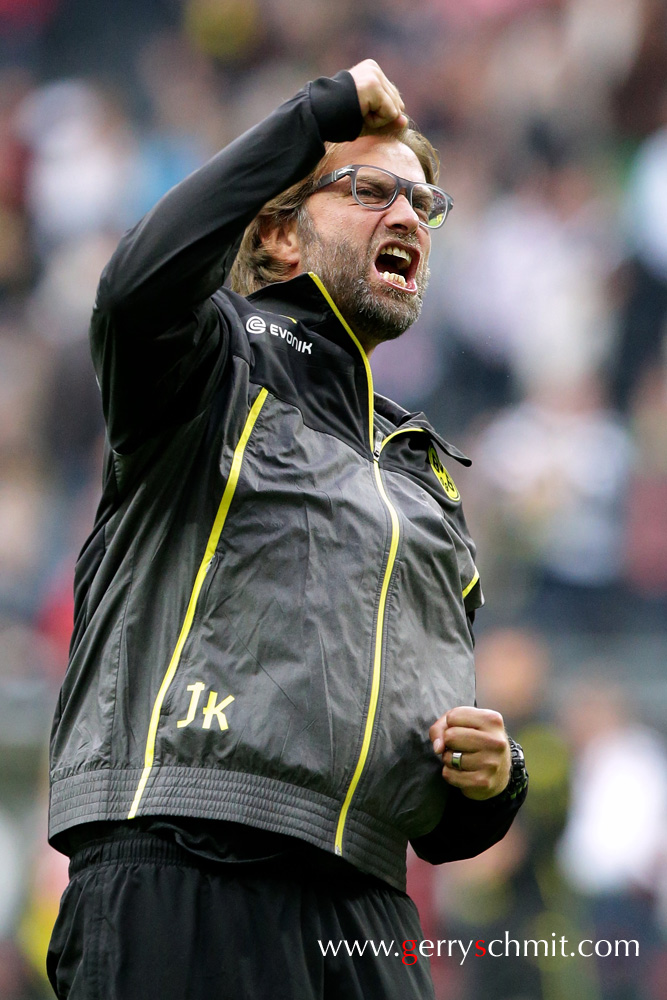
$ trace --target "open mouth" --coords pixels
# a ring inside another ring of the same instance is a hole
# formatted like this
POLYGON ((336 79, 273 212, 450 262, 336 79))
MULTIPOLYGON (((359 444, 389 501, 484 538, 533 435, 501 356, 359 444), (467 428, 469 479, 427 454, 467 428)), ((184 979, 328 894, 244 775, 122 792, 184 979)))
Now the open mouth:
POLYGON ((388 243, 381 248, 375 260, 375 267, 382 281, 393 287, 409 293, 414 293, 418 290, 415 278, 419 261, 419 251, 413 248, 408 249, 397 243, 388 243))

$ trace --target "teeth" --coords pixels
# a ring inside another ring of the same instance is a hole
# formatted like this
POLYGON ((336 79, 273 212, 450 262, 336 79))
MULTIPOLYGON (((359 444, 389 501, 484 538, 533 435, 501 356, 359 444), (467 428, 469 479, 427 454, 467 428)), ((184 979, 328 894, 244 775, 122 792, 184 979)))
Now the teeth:
POLYGON ((403 275, 386 271, 382 275, 385 280, 390 282, 397 283, 407 287, 407 283, 405 278, 403 275))
POLYGON ((389 255, 393 255, 401 258, 406 260, 410 264, 412 260, 412 255, 402 248, 393 245, 384 249, 382 253, 389 255))

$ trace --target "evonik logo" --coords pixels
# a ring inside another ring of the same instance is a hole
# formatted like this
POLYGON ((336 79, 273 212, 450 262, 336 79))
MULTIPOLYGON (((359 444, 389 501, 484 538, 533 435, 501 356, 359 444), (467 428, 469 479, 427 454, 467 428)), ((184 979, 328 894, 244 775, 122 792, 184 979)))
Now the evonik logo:
POLYGON ((312 354, 312 342, 300 340, 292 331, 276 323, 272 323, 268 324, 261 316, 255 315, 251 315, 246 321, 245 326, 248 333, 254 335, 259 335, 263 334, 268 330, 269 334, 283 339, 287 344, 298 352, 312 354))
POLYGON ((266 331, 266 322, 262 317, 255 315, 248 317, 246 324, 246 329, 248 333, 257 335, 262 334, 266 331))

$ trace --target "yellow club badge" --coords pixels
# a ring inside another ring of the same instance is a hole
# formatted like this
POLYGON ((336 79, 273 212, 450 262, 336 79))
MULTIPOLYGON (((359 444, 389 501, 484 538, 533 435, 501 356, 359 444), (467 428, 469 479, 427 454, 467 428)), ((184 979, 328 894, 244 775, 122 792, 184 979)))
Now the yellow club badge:
POLYGON ((453 480, 445 467, 442 463, 434 446, 432 444, 428 450, 428 455, 431 466, 436 476, 440 482, 447 496, 453 501, 460 501, 460 494, 453 480))

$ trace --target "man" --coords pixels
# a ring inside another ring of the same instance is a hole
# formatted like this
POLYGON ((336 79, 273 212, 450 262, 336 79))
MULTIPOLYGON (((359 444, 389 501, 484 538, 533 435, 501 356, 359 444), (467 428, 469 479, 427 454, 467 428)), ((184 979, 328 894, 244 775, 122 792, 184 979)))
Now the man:
POLYGON ((172 191, 122 241, 101 279, 90 333, 110 444, 98 520, 77 566, 75 632, 52 738, 50 840, 72 857, 71 875, 49 954, 49 973, 58 997, 80 998, 327 997, 420 997, 433 995, 425 961, 404 965, 398 942, 422 936, 413 905, 404 893, 406 846, 434 863, 475 854, 503 836, 525 794, 525 771, 497 713, 475 709, 471 621, 482 598, 471 544, 445 460, 468 461, 437 435, 424 418, 374 394, 368 356, 379 341, 398 336, 416 319, 427 279, 431 231, 445 219, 450 197, 434 186, 436 162, 429 142, 408 128, 400 95, 372 60, 332 79, 318 79, 172 191), (370 940, 391 945, 388 955, 324 955, 321 942, 370 940), (235 259, 231 291, 221 287, 235 259))

